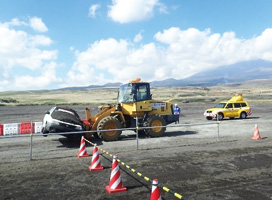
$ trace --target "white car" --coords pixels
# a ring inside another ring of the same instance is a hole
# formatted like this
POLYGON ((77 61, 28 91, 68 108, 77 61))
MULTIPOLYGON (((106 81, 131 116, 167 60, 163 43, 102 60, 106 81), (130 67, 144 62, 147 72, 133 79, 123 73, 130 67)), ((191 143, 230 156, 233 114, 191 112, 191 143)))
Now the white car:
POLYGON ((53 107, 53 108, 46 112, 43 121, 42 133, 46 134, 49 133, 67 132, 71 132, 84 131, 83 124, 83 123, 78 115, 73 109, 66 107, 53 107))

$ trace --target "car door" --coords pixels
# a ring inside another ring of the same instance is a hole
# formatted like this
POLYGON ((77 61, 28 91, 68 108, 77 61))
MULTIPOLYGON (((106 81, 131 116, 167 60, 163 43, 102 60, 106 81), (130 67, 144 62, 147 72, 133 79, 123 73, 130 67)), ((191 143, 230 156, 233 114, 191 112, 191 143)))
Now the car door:
POLYGON ((240 116, 241 108, 241 104, 239 103, 234 103, 233 113, 234 117, 239 117, 240 116))
POLYGON ((225 117, 233 117, 233 113, 232 115, 233 109, 233 104, 232 103, 228 103, 225 108, 226 108, 225 114, 224 112, 225 117))

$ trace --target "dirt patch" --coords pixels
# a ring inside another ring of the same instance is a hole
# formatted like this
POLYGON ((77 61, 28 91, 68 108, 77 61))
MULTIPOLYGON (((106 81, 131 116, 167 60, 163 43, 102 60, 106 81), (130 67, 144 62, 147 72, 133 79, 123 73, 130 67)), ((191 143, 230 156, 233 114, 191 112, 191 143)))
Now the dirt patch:
MULTIPOLYGON (((219 127, 219 138, 217 124, 198 126, 183 126, 169 127, 165 135, 160 138, 152 138, 140 137, 139 142, 139 147, 137 151, 135 134, 131 131, 125 131, 120 140, 115 142, 103 142, 93 138, 91 142, 97 142, 100 147, 112 153, 116 153, 121 161, 150 178, 158 178, 160 184, 182 195, 188 199, 211 200, 228 200, 253 199, 272 200, 272 165, 271 118, 272 104, 251 104, 253 114, 250 118, 243 120, 238 119, 230 120, 223 120, 219 127), (261 136, 266 138, 258 141, 252 139, 255 124, 258 124, 261 136)), ((83 199, 104 200, 111 199, 130 200, 150 199, 151 183, 120 165, 123 184, 129 189, 125 193, 108 194, 104 187, 109 184, 112 158, 106 154, 100 152, 101 163, 106 169, 96 172, 90 172, 88 168, 91 163, 91 157, 81 158, 76 157, 79 147, 79 142, 70 141, 61 136, 51 136, 47 137, 33 137, 33 160, 29 162, 29 153, 30 137, 20 138, 0 139, 0 186, 1 190, 0 199, 83 199)), ((0 107, 1 123, 18 122, 35 120, 41 121, 45 111, 52 107, 23 107, 0 107)), ((180 120, 181 124, 200 123, 207 123, 202 112, 212 104, 185 104, 181 106, 182 115, 180 120)), ((162 199, 178 199, 172 195, 161 190, 162 199)), ((72 106, 83 117, 85 106, 72 106)), ((92 146, 87 144, 87 153, 92 154, 92 146)))

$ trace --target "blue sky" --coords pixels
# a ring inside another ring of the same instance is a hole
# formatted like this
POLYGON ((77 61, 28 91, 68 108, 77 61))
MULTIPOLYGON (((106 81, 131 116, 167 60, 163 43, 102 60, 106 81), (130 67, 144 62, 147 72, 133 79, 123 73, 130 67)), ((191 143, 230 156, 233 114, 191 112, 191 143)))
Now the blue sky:
POLYGON ((145 81, 163 80, 169 78, 181 79, 206 70, 239 62, 260 59, 272 61, 272 0, 266 0, 127 0, 48 0, 44 1, 32 0, 0 0, 0 91, 51 89, 74 86, 86 86, 96 84, 104 84, 110 82, 126 82, 137 77, 145 81))

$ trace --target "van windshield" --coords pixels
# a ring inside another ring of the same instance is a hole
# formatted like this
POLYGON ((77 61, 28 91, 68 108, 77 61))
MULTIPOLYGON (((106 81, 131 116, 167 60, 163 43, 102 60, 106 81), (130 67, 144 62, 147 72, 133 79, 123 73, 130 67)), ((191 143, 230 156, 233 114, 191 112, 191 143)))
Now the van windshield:
POLYGON ((220 103, 216 105, 215 108, 224 108, 226 104, 227 103, 220 103))

